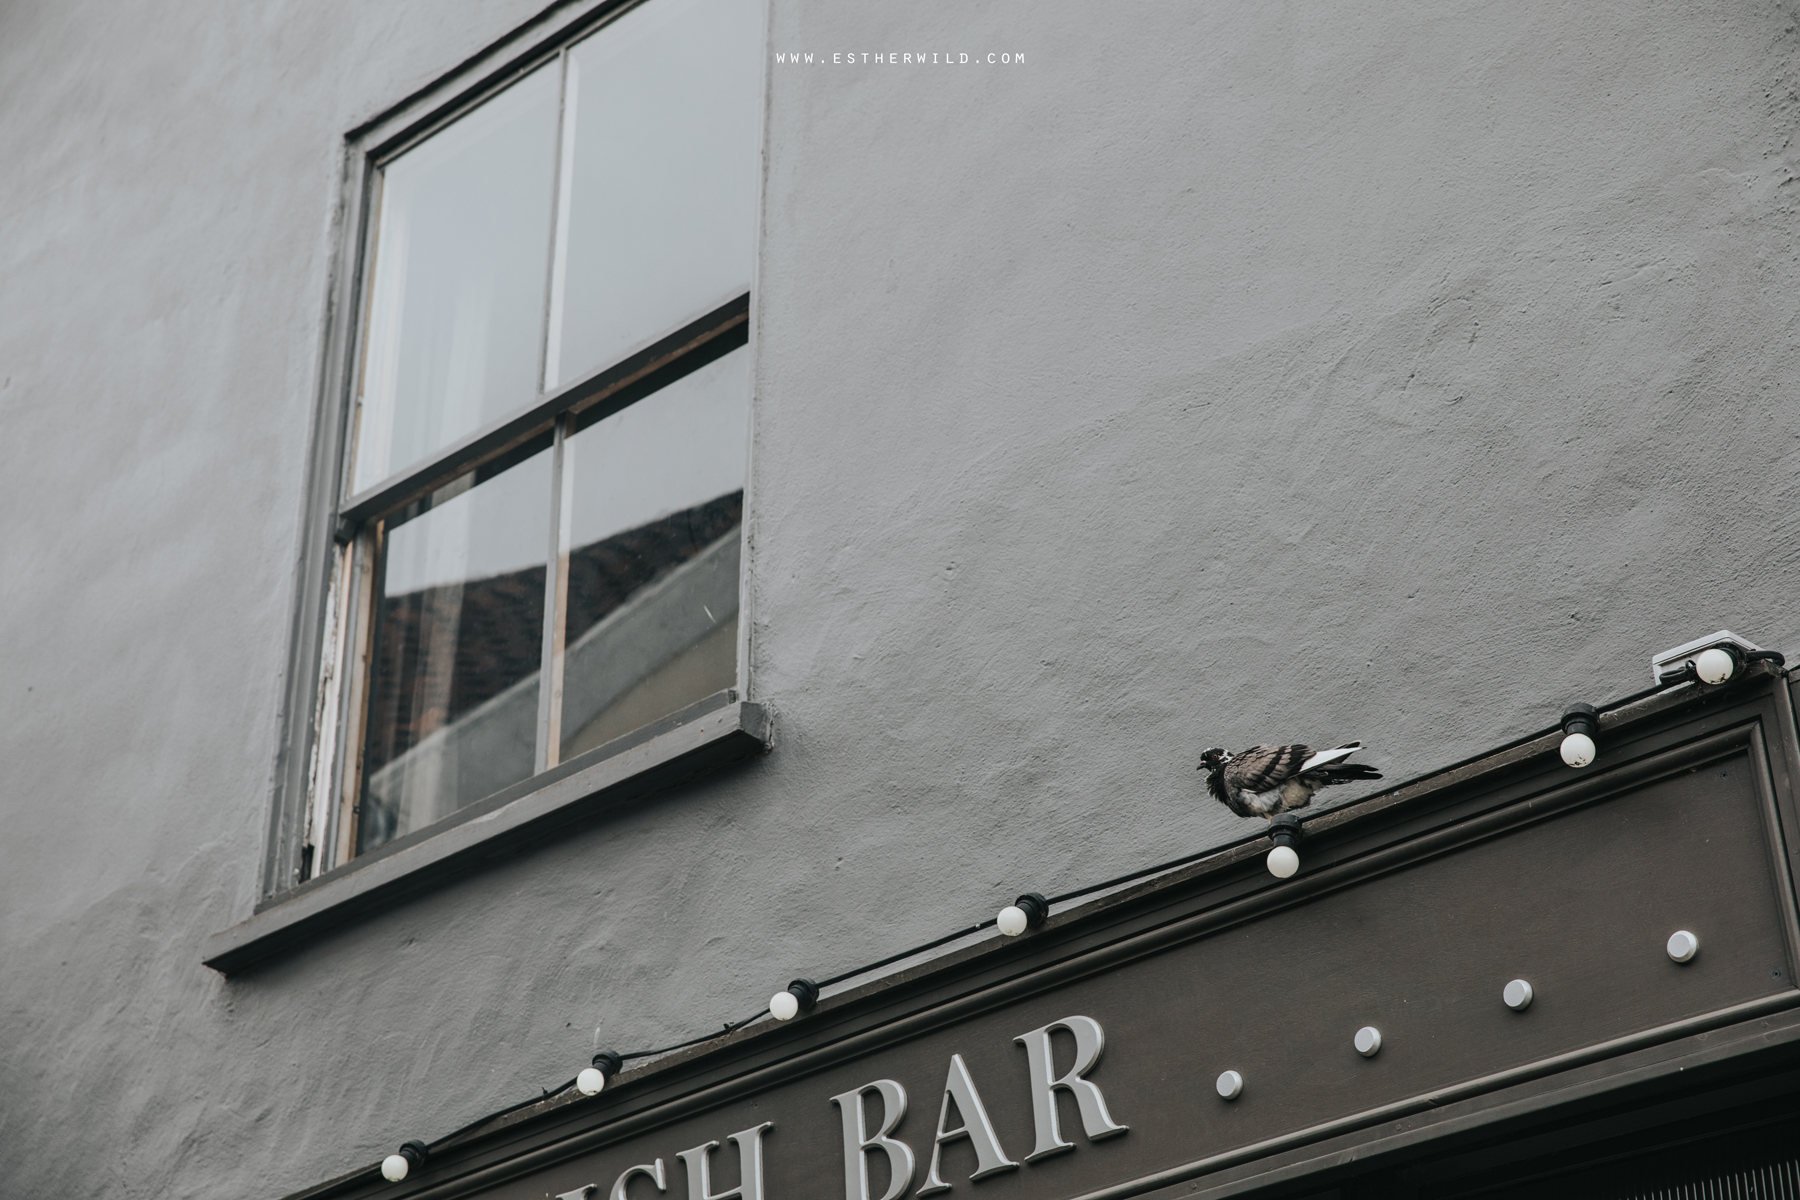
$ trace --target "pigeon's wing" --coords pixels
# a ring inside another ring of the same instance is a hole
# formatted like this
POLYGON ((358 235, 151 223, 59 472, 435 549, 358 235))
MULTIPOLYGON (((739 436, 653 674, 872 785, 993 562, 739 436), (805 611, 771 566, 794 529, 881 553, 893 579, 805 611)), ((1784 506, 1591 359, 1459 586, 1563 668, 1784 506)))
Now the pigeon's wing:
POLYGON ((1270 791, 1298 772, 1301 765, 1314 754, 1313 749, 1304 745, 1295 744, 1284 746, 1255 745, 1234 756, 1227 765, 1224 774, 1226 783, 1232 790, 1259 793, 1270 791))
POLYGON ((1362 748, 1361 741, 1354 741, 1328 750, 1322 750, 1312 754, 1307 758, 1300 768, 1302 772, 1341 761, 1362 748))

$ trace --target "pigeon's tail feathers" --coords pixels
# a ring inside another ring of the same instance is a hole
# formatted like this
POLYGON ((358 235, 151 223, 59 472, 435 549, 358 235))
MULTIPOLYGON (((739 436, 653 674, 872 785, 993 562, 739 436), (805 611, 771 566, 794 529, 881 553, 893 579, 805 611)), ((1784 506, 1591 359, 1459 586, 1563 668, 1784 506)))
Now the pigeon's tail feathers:
POLYGON ((1338 762, 1362 748, 1361 741, 1354 741, 1332 749, 1315 752, 1301 764, 1299 771, 1303 772, 1338 762))
POLYGON ((1370 765, 1357 763, 1338 763, 1316 769, 1312 774, 1320 778, 1325 785, 1334 785, 1366 780, 1379 780, 1384 777, 1370 765))

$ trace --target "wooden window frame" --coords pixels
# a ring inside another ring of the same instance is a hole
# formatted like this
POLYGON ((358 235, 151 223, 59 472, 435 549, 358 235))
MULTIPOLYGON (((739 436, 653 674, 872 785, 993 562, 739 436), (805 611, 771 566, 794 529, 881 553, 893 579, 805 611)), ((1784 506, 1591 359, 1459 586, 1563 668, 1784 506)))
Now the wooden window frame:
MULTIPOLYGON (((538 393, 530 402, 418 463, 347 496, 354 436, 381 173, 396 157, 545 65, 562 72, 575 44, 648 0, 601 0, 554 6, 346 135, 340 169, 340 201, 333 219, 335 251, 329 285, 278 752, 257 912, 369 861, 377 852, 354 855, 354 822, 369 671, 373 571, 385 519, 453 480, 549 435, 560 458, 564 438, 750 343, 755 257, 750 292, 718 297, 689 319, 571 382, 538 393)), ((747 700, 750 619, 738 620, 737 687, 559 765, 553 740, 545 754, 547 706, 540 702, 539 745, 533 777, 395 841, 409 846, 466 823, 469 814, 555 787, 570 776, 588 777, 603 759, 630 758, 632 772, 602 771, 591 780, 602 791, 628 790, 633 776, 653 777, 669 763, 734 760, 770 744, 763 712, 747 700)), ((739 582, 739 612, 745 614, 748 537, 739 582)), ((547 609, 560 591, 553 560, 546 590, 547 609)), ((553 622, 546 621, 545 653, 554 659, 553 622)), ((553 489, 551 522, 561 489, 553 489)))

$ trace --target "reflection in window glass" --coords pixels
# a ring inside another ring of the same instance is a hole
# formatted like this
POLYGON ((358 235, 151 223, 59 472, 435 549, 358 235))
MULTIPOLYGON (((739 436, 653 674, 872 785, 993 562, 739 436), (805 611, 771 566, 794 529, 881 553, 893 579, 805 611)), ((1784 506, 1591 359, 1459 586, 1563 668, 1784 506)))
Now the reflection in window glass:
POLYGON ((748 353, 742 348, 579 433, 567 442, 565 494, 572 498, 569 582, 564 667, 561 758, 567 759, 735 684, 741 522, 749 398, 748 353))
POLYGON ((565 155, 546 372, 549 388, 577 377, 749 289, 760 162, 762 6, 759 0, 650 0, 576 47, 570 54, 565 109, 565 155))
POLYGON ((539 71, 396 159, 383 171, 352 492, 398 472, 536 397, 555 165, 558 80, 554 67, 539 71))
POLYGON ((550 451, 546 449, 488 480, 470 485, 477 475, 468 475, 435 493, 422 513, 389 527, 377 581, 375 637, 356 852, 363 853, 532 774, 537 726, 550 496, 550 451))
MULTIPOLYGON (((331 825, 333 847, 364 854, 530 777, 535 770, 629 734, 737 683, 739 561, 750 387, 745 349, 729 353, 611 415, 545 414, 526 445, 472 471, 458 442, 537 403, 543 393, 609 364, 750 290, 761 167, 763 0, 646 0, 383 164, 374 201, 346 487, 351 497, 409 470, 433 495, 393 514, 361 504, 357 578, 373 591, 330 678, 354 679, 354 778, 331 825)), ((717 351, 696 349, 671 375, 717 351)))

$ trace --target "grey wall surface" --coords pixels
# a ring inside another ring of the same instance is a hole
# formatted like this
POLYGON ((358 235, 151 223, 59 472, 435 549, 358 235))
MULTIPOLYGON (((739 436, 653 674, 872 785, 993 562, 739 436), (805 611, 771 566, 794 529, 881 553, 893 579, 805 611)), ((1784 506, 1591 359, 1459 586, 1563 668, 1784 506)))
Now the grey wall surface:
POLYGON ((1640 690, 1651 652, 1722 627, 1800 652, 1795 196, 1800 48, 1791 5, 1350 2, 1079 5, 1056 0, 866 6, 774 0, 772 50, 1025 54, 1014 66, 771 65, 748 560, 754 694, 780 716, 772 756, 227 981, 199 965, 202 938, 250 913, 266 825, 343 134, 532 15, 527 0, 156 6, 9 0, 0 19, 0 889, 0 1196, 251 1196, 296 1190, 568 1079, 595 1045, 653 1045, 744 1016, 795 973, 828 974, 986 915, 1024 888, 1053 892, 1252 831, 1205 798, 1193 767, 1204 745, 1362 737, 1391 780, 1430 770, 1552 723, 1564 702, 1640 690))

